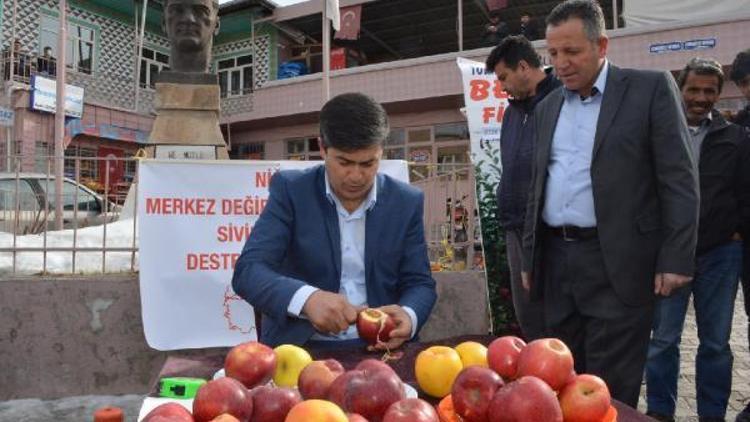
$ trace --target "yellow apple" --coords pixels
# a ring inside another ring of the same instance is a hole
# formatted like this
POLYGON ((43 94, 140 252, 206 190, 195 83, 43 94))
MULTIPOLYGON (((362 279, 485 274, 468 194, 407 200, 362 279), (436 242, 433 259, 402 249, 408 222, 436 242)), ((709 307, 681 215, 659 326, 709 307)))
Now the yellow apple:
POLYGON ((467 367, 476 365, 484 367, 488 367, 487 354, 487 347, 477 342, 467 341, 456 346, 455 349, 458 353, 462 361, 463 367, 467 367))
POLYGON ((273 377, 274 385, 281 387, 296 387, 297 385, 300 372, 313 360, 308 352, 299 346, 288 344, 278 346, 274 349, 277 363, 273 377))
POLYGON ((415 374, 419 386, 423 391, 431 396, 438 398, 442 398, 450 393, 453 383, 459 372, 464 368, 459 354, 455 349, 445 346, 432 346, 419 353, 415 362, 415 374))

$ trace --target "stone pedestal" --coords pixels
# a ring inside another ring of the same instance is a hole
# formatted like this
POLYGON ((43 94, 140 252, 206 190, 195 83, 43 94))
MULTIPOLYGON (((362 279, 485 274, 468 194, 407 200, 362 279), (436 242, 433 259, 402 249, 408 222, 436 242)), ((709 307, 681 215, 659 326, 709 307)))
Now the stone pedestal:
POLYGON ((148 157, 156 157, 159 146, 179 146, 183 147, 198 146, 215 146, 217 159, 228 159, 228 155, 226 145, 219 127, 220 93, 218 84, 157 82, 156 87, 155 108, 157 115, 149 138, 148 157))

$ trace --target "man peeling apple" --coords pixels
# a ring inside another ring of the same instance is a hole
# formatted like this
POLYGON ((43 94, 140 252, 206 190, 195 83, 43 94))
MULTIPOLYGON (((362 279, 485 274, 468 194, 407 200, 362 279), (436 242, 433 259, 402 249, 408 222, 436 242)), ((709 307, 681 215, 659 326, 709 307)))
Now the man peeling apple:
POLYGON ((366 95, 350 93, 340 95, 327 102, 321 110, 319 147, 325 164, 305 170, 280 171, 271 180, 268 204, 256 223, 236 265, 232 283, 235 292, 262 313, 260 341, 272 346, 288 343, 326 348, 371 344, 376 350, 391 350, 414 338, 429 316, 437 296, 429 265, 423 225, 423 193, 417 189, 377 171, 389 130, 387 115, 382 106, 366 95))

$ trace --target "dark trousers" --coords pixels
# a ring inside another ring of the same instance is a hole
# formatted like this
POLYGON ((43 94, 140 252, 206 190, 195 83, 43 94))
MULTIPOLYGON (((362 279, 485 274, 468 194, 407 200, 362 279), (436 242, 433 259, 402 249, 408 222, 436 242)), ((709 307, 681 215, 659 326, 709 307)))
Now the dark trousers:
MULTIPOLYGON (((743 246, 743 258, 741 279, 745 312, 748 318, 750 319, 750 246, 749 248, 746 243, 743 246)), ((748 344, 750 347, 750 324, 748 324, 748 344)), ((745 239, 744 242, 750 242, 750 239, 745 239)))
POLYGON ((530 293, 523 288, 521 276, 522 262, 522 236, 519 230, 507 230, 505 238, 507 258, 510 272, 510 281, 513 304, 516 316, 525 340, 529 341, 545 337, 544 307, 543 303, 536 301, 530 301, 530 293))
POLYGON ((545 314, 548 332, 551 336, 561 338, 573 352, 576 372, 594 374, 604 379, 610 390, 612 397, 632 407, 637 407, 643 372, 646 359, 654 309, 653 303, 640 306, 630 306, 622 302, 616 294, 606 273, 601 249, 598 238, 576 241, 567 241, 548 232, 545 236, 543 253, 545 314))

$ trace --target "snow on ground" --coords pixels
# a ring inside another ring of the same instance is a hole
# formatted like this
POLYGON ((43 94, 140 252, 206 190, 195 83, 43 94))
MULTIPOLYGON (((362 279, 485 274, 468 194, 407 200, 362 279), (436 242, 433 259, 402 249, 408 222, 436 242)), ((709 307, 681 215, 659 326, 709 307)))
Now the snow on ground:
MULTIPOLYGON (((106 247, 133 247, 134 224, 133 219, 129 218, 106 224, 106 247)), ((23 275, 38 274, 44 272, 44 258, 42 252, 16 252, 16 274, 23 275)), ((76 261, 75 273, 82 274, 102 273, 102 265, 103 253, 99 252, 76 252, 75 257, 76 261)), ((46 261, 46 272, 52 274, 69 274, 73 272, 72 264, 73 252, 47 252, 46 261)), ((76 247, 102 247, 104 238, 104 225, 78 229, 76 236, 76 247)), ((106 264, 105 273, 127 272, 131 271, 131 252, 114 252, 108 251, 106 255, 106 264)), ((46 237, 46 247, 64 247, 73 248, 74 230, 63 230, 61 231, 48 231, 46 237)), ((44 247, 44 234, 38 235, 25 235, 16 237, 16 247, 44 247)), ((13 273, 13 252, 0 252, 0 275, 13 273)), ((13 233, 0 233, 0 247, 13 247, 13 233)), ((138 271, 138 255, 136 251, 132 270, 138 271)), ((136 237, 136 249, 138 244, 136 237)))

